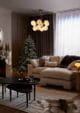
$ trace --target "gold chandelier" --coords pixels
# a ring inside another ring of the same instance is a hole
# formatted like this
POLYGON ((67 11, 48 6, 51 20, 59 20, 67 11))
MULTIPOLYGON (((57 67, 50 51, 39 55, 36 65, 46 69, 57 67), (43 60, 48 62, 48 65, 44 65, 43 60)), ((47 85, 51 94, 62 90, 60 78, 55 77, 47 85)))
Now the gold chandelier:
MULTIPOLYGON (((39 31, 44 32, 42 31, 47 31, 50 24, 48 20, 44 20, 44 21, 40 18, 36 20, 32 20, 31 23, 33 32, 34 31, 39 31)), ((40 16, 41 18, 42 14, 42 10, 39 10, 40 16)))
POLYGON ((32 27, 33 31, 42 31, 40 32, 44 31, 47 31, 48 30, 49 22, 48 20, 41 21, 43 20, 39 19, 37 21, 33 20, 31 22, 32 27))

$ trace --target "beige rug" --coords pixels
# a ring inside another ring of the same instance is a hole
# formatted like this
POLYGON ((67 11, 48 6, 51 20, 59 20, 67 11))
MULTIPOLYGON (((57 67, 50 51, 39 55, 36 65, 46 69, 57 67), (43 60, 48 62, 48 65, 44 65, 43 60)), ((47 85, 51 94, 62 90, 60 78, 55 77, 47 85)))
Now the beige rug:
MULTIPOLYGON (((33 101, 33 92, 31 96, 31 101, 29 102, 29 106, 30 107, 26 108, 26 95, 21 93, 20 93, 18 98, 16 97, 16 93, 17 92, 13 91, 12 96, 12 100, 10 103, 9 98, 9 92, 8 88, 5 94, 4 100, 2 100, 1 95, 2 97, 1 92, 1 87, 0 90, 0 104, 10 107, 24 111, 30 113, 45 113, 45 110, 43 106, 41 106, 41 102, 43 102, 43 100, 46 102, 45 100, 49 99, 52 100, 57 100, 61 99, 72 100, 77 96, 77 93, 72 92, 64 90, 60 90, 56 89, 58 90, 51 88, 37 87, 36 94, 36 101, 33 101)), ((49 112, 52 113, 54 113, 54 111, 49 112)))

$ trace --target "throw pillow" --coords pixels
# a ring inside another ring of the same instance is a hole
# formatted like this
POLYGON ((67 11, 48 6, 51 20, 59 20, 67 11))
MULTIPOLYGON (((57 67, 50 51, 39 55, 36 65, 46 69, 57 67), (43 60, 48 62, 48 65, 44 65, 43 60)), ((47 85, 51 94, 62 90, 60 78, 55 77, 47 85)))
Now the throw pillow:
POLYGON ((66 68, 68 64, 69 56, 70 55, 68 55, 64 56, 64 57, 58 66, 64 68, 66 68))
POLYGON ((45 61, 45 66, 48 67, 55 67, 59 64, 56 62, 55 62, 45 61))
POLYGON ((42 56, 41 58, 46 59, 44 60, 49 61, 50 56, 42 56))
POLYGON ((60 57, 58 56, 50 56, 50 57, 49 61, 54 62, 55 62, 59 63, 60 57))
POLYGON ((45 59, 44 58, 40 58, 39 61, 39 66, 42 67, 45 65, 45 59))
POLYGON ((39 65, 39 59, 31 59, 30 62, 31 63, 33 67, 38 67, 39 65))

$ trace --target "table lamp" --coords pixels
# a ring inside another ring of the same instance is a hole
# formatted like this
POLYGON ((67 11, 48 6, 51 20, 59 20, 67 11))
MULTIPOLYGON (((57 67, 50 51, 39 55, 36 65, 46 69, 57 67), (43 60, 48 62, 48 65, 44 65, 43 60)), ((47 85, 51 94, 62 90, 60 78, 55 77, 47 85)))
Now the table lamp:
POLYGON ((78 72, 79 70, 80 72, 80 63, 78 62, 74 64, 74 65, 78 72))
POLYGON ((80 62, 76 62, 74 65, 77 71, 76 74, 76 87, 78 94, 76 98, 80 98, 80 62))

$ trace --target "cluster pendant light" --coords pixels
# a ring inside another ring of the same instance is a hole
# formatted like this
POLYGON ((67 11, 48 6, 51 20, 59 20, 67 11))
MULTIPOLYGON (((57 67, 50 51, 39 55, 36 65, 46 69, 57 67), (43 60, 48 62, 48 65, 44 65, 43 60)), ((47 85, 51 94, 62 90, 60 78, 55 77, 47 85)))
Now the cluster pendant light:
MULTIPOLYGON (((42 31, 47 31, 49 26, 49 21, 47 20, 43 20, 40 18, 36 20, 32 20, 31 23, 33 32, 34 31, 39 31, 44 32, 42 31)), ((42 11, 40 9, 39 13, 40 11, 40 17, 42 17, 42 11)))

